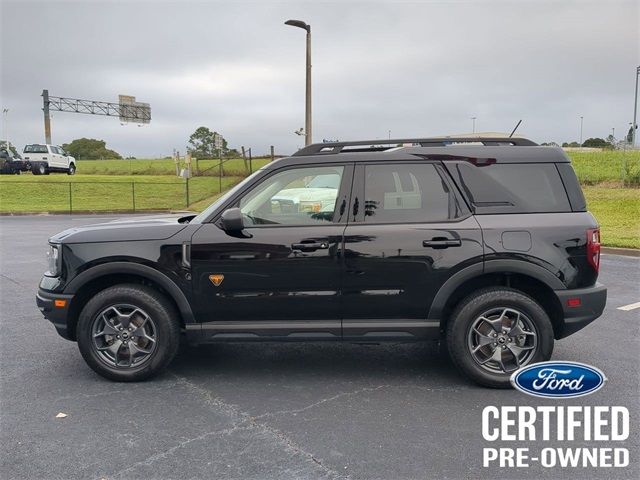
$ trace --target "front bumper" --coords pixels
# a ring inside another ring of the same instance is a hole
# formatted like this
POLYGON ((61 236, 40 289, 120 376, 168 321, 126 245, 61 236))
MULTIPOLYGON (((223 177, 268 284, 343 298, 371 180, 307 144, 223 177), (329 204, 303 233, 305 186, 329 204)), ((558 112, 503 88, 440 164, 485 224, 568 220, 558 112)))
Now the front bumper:
POLYGON ((69 309, 74 295, 49 292, 39 287, 36 297, 36 302, 38 307, 45 318, 52 322, 59 335, 68 340, 74 340, 68 327, 68 323, 69 309), (64 300, 64 306, 56 306, 55 300, 64 300))
POLYGON ((580 289, 564 290, 556 290, 555 292, 562 306, 564 314, 564 323, 556 333, 556 338, 558 339, 566 337, 578 331, 596 319, 601 316, 606 304, 607 290, 605 286, 597 282, 593 287, 580 289), (579 305, 575 306, 569 306, 569 299, 579 299, 579 305))

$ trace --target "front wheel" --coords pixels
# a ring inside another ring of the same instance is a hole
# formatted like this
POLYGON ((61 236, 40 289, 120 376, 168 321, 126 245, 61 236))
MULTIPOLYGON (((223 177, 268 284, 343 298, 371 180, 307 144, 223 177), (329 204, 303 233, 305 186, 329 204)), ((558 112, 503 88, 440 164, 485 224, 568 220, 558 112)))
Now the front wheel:
POLYGON ((454 364, 467 376, 476 382, 485 386, 496 388, 508 388, 510 384, 510 377, 513 372, 529 364, 549 360, 553 350, 554 337, 551 322, 545 311, 535 300, 519 291, 503 287, 495 287, 481 290, 466 297, 456 308, 452 314, 447 327, 447 344, 449 353, 454 364))
POLYGON ((70 164, 68 168, 68 175, 74 175, 76 171, 76 168, 74 164, 70 164))
POLYGON ((108 288, 95 295, 86 305, 80 314, 77 329, 77 339, 80 352, 87 363, 94 371, 106 378, 117 381, 140 381, 154 376, 166 367, 178 352, 180 330, 175 309, 165 297, 156 291, 146 286, 131 284, 125 284, 108 288))

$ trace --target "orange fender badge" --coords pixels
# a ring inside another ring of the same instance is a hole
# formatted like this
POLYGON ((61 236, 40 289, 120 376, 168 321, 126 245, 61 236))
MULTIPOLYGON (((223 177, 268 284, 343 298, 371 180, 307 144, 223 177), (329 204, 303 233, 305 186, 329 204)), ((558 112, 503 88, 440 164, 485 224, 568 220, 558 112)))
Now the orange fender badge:
POLYGON ((217 287, 220 286, 224 279, 224 275, 222 274, 211 274, 213 275, 209 275, 209 278, 212 283, 217 287))

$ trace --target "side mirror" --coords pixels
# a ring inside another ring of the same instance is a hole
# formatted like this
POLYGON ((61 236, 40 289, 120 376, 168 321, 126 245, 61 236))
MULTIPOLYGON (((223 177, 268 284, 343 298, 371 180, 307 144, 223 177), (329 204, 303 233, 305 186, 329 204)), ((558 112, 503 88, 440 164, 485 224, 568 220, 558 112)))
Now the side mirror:
POLYGON ((226 210, 222 213, 221 220, 221 224, 224 231, 229 232, 241 232, 244 228, 244 223, 242 213, 239 208, 231 208, 226 210))

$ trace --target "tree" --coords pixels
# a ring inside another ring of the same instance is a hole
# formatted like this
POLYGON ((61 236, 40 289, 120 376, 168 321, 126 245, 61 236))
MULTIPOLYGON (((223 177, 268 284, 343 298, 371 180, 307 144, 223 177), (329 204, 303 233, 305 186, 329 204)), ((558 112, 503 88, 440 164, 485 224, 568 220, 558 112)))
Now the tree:
POLYGON ((584 142, 582 146, 584 147, 593 148, 605 148, 610 147, 610 144, 605 140, 601 138, 589 138, 584 142))
POLYGON ((121 155, 114 151, 106 148, 106 142, 102 140, 83 138, 79 139, 75 139, 70 143, 61 145, 64 150, 77 159, 87 160, 108 159, 122 159, 121 155))
POLYGON ((214 131, 213 133, 208 127, 201 126, 190 136, 187 149, 194 159, 208 159, 220 157, 220 152, 224 157, 228 151, 227 141, 222 137, 222 152, 218 151, 215 146, 215 137, 220 134, 214 131))
POLYGON ((575 148, 580 147, 580 144, 577 142, 574 141, 569 143, 566 142, 562 143, 562 147, 570 147, 575 148))
POLYGON ((186 148, 193 158, 198 159, 213 158, 215 149, 214 134, 209 128, 202 126, 195 130, 195 131, 190 137, 188 142, 190 146, 186 148))

